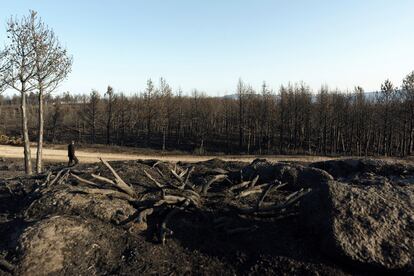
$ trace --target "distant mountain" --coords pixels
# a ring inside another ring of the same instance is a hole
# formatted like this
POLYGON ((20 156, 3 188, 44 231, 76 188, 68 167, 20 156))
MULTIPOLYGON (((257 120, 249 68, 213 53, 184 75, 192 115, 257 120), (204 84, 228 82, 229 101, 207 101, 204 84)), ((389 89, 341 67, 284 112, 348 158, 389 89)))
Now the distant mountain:
POLYGON ((374 101, 376 97, 376 93, 378 92, 365 92, 364 94, 366 99, 370 101, 374 101))
POLYGON ((221 98, 230 99, 237 99, 238 97, 238 95, 236 94, 228 94, 230 95, 225 95, 221 98))

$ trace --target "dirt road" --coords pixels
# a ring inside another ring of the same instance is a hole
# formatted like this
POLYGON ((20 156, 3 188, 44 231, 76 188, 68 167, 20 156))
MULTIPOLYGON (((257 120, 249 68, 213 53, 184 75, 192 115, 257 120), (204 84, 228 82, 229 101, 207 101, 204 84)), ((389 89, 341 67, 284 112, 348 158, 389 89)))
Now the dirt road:
MULTIPOLYGON (((156 159, 174 162, 180 161, 193 162, 208 160, 217 157, 224 160, 234 160, 250 162, 261 156, 244 156, 240 155, 236 156, 203 156, 181 155, 149 155, 131 154, 127 152, 123 153, 103 153, 84 150, 78 150, 76 154, 81 163, 93 163, 99 161, 100 157, 107 160, 126 160, 149 159, 156 159)), ((67 151, 62 149, 55 149, 45 148, 43 151, 43 157, 45 161, 54 162, 63 162, 67 161, 67 151)), ((328 157, 292 156, 263 156, 263 158, 274 161, 309 161, 309 162, 333 159, 328 157)), ((6 145, 0 145, 0 157, 9 158, 23 158, 23 147, 10 146, 6 145)), ((36 149, 32 147, 32 157, 35 158, 36 149)))

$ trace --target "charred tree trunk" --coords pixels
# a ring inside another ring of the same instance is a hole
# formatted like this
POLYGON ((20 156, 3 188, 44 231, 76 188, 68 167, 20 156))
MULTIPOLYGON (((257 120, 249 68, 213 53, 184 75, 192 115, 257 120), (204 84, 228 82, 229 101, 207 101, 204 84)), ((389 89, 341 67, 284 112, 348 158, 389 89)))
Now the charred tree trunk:
POLYGON ((411 155, 413 149, 413 145, 414 127, 414 115, 413 108, 411 109, 410 120, 410 127, 409 134, 408 151, 408 155, 411 155))
POLYGON ((165 151, 166 149, 166 127, 163 127, 163 138, 162 151, 165 151))
POLYGON ((106 144, 109 145, 111 141, 111 135, 112 117, 112 94, 109 94, 108 102, 108 106, 107 115, 108 115, 106 125, 106 144))
POLYGON ((43 147, 44 127, 44 108, 43 89, 41 83, 39 86, 38 102, 39 106, 38 115, 38 141, 37 146, 36 167, 36 172, 41 174, 42 170, 42 153, 43 147))
POLYGON ((243 123, 242 105, 242 101, 240 97, 239 110, 239 149, 242 150, 243 144, 243 123))
POLYGON ((22 133, 24 144, 24 160, 25 172, 28 176, 32 174, 31 153, 29 136, 28 129, 27 119, 26 94, 24 86, 24 84, 22 84, 22 89, 21 98, 21 107, 20 105, 22 115, 21 118, 22 129, 22 133))

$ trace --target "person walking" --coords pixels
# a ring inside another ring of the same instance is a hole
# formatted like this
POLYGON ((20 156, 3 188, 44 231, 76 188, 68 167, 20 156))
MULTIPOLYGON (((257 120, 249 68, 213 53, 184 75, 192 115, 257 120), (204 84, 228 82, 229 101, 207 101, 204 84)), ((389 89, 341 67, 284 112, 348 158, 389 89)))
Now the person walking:
POLYGON ((68 166, 74 166, 78 164, 79 162, 79 161, 75 154, 75 142, 72 140, 70 144, 68 146, 68 157, 69 159, 68 166), (74 163, 73 165, 71 164, 74 163))

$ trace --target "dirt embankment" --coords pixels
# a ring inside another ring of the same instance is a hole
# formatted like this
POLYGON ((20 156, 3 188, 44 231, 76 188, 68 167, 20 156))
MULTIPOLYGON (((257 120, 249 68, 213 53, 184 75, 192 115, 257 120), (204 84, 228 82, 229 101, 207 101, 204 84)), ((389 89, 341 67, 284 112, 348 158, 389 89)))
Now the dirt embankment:
POLYGON ((323 161, 306 165, 284 162, 270 162, 261 158, 251 163, 213 159, 196 163, 180 162, 174 163, 156 160, 115 161, 81 165, 70 168, 54 165, 47 167, 47 173, 28 178, 20 177, 0 180, 0 274, 33 275, 57 274, 78 275, 136 274, 201 275, 343 275, 382 273, 410 274, 414 272, 414 205, 414 166, 410 164, 368 159, 323 161))

